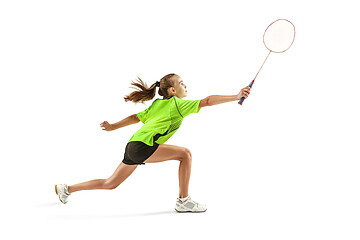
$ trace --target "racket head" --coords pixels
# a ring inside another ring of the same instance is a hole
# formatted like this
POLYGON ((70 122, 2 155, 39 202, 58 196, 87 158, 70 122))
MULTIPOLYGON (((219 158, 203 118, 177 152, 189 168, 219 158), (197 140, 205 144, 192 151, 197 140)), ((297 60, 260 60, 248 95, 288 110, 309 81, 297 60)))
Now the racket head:
POLYGON ((281 53, 286 51, 290 48, 294 41, 295 37, 295 27, 289 20, 283 19, 278 19, 270 24, 266 29, 263 36, 263 42, 265 46, 269 51, 277 53, 281 53))

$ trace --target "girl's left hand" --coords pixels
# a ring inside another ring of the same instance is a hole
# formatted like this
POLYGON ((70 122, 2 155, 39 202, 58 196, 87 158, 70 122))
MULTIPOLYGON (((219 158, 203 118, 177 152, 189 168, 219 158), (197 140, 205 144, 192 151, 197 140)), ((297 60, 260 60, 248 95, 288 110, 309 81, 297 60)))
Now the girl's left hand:
POLYGON ((113 126, 106 121, 105 121, 99 125, 102 127, 104 128, 102 130, 110 131, 113 130, 113 126))

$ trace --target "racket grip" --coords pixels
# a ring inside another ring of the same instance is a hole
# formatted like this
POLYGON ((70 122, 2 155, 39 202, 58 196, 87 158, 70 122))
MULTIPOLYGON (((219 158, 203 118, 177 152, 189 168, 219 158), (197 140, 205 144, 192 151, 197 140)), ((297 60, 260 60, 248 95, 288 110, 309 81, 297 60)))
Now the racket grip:
MULTIPOLYGON (((242 104, 245 99, 245 97, 243 97, 239 100, 238 104, 242 105, 242 104)), ((254 82, 255 79, 251 81, 252 82, 248 85, 251 89, 254 82)))
POLYGON ((242 104, 245 99, 245 97, 242 97, 238 103, 238 104, 242 105, 242 104))

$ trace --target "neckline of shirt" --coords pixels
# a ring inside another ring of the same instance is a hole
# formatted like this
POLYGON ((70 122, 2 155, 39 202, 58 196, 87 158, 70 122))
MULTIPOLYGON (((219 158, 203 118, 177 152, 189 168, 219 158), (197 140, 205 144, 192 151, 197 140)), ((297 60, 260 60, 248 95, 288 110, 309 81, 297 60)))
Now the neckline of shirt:
POLYGON ((173 98, 174 97, 176 96, 173 96, 167 99, 164 99, 158 98, 155 100, 169 100, 173 98))

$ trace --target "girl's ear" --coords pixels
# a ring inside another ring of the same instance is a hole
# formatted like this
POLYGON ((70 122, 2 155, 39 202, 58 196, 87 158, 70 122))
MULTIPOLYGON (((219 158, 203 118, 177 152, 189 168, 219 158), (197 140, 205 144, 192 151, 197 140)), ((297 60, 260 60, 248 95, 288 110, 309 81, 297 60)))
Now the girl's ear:
POLYGON ((171 93, 175 94, 175 90, 174 87, 170 87, 169 90, 171 93))

